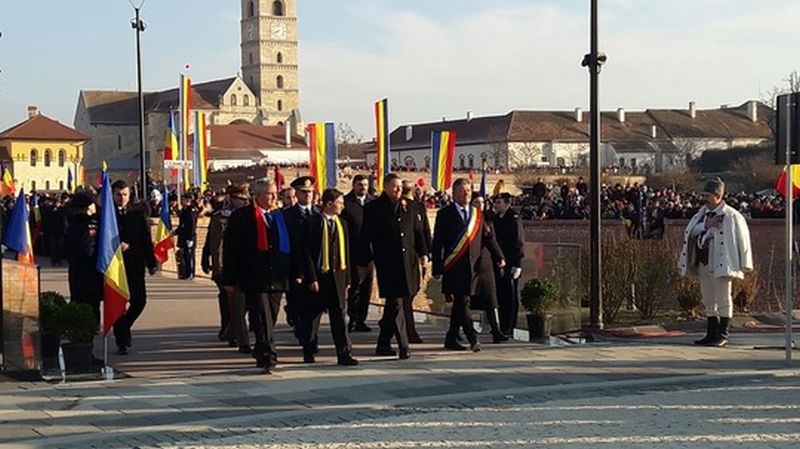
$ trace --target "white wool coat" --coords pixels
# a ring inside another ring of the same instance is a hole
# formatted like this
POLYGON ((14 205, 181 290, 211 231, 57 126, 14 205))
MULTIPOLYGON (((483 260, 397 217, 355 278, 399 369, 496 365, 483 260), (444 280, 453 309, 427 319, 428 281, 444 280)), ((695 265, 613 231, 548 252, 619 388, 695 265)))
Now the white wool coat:
MULTIPOLYGON (((709 244, 709 263, 707 267, 713 277, 728 277, 742 279, 745 273, 753 270, 753 263, 749 229, 745 219, 738 211, 724 203, 718 214, 723 216, 722 225, 718 228, 709 230, 714 234, 709 244)), ((678 261, 679 272, 684 276, 698 276, 697 253, 697 237, 691 235, 693 229, 705 219, 708 208, 704 205, 689 222, 684 232, 683 246, 678 261)))

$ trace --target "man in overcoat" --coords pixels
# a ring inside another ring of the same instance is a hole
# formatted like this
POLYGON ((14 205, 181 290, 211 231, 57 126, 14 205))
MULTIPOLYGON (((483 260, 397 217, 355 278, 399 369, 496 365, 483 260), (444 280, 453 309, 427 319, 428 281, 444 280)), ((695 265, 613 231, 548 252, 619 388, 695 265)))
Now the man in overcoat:
POLYGON ((409 358, 409 344, 406 329, 404 306, 410 296, 419 290, 420 281, 419 264, 426 264, 428 259, 425 238, 418 223, 419 216, 410 209, 408 202, 402 198, 402 182, 398 175, 391 173, 384 177, 384 189, 380 197, 366 205, 364 213, 364 222, 361 235, 364 245, 359 257, 359 270, 366 271, 370 262, 374 261, 378 280, 379 294, 385 301, 384 313, 379 323, 380 329, 376 350, 376 355, 389 356, 397 355, 401 359, 409 358), (391 340, 393 336, 397 339, 398 349, 397 353, 391 348, 391 340))
POLYGON ((504 270, 495 267, 495 276, 497 288, 499 324, 501 332, 506 335, 512 335, 516 322, 519 306, 518 282, 522 272, 522 266, 524 239, 524 235, 520 217, 510 206, 511 197, 509 193, 502 193, 494 199, 493 206, 494 211, 493 224, 496 239, 506 260, 507 266, 504 270))
MULTIPOLYGON (((349 318, 348 331, 353 332, 370 332, 371 330, 366 322, 369 307, 372 294, 374 265, 370 263, 366 270, 359 271, 356 266, 350 266, 350 288, 348 292, 348 311, 349 318), (364 274, 364 279, 360 278, 358 274, 364 274)), ((358 174, 353 179, 351 192, 344 196, 344 210, 341 217, 346 221, 348 228, 350 254, 358 254, 364 251, 362 247, 364 244, 360 238, 364 217, 364 207, 375 198, 368 193, 369 185, 368 177, 358 174)))

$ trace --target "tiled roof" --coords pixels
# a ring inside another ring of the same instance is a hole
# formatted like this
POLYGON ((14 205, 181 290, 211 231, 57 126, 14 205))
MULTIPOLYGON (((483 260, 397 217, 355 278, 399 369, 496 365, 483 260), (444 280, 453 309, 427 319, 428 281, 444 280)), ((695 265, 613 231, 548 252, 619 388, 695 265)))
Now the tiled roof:
POLYGON ((690 116, 688 111, 671 109, 666 110, 652 109, 647 111, 669 135, 675 138, 743 138, 751 137, 772 138, 770 123, 774 116, 774 112, 769 106, 757 102, 757 122, 751 121, 747 114, 747 102, 737 107, 724 109, 698 110, 694 119, 690 116))
POLYGON ((0 133, 0 139, 29 140, 68 141, 86 141, 90 138, 82 133, 53 119, 40 114, 37 114, 32 117, 0 133))
MULTIPOLYGON (((285 148, 285 129, 281 126, 265 126, 250 124, 243 124, 239 125, 214 125, 210 126, 211 137, 210 141, 211 151, 210 157, 214 158, 216 152, 220 150, 235 150, 252 149, 261 150, 285 148)), ((295 134, 292 138, 292 149, 307 148, 303 137, 295 134)))
POLYGON ((431 132, 444 130, 457 132, 457 142, 461 145, 473 143, 486 143, 488 138, 497 141, 502 141, 508 133, 508 126, 510 114, 503 116, 495 116, 476 118, 470 120, 464 119, 403 126, 396 129, 390 134, 390 146, 406 149, 421 148, 429 148, 431 144, 431 132), (411 139, 407 140, 407 126, 411 127, 411 139))

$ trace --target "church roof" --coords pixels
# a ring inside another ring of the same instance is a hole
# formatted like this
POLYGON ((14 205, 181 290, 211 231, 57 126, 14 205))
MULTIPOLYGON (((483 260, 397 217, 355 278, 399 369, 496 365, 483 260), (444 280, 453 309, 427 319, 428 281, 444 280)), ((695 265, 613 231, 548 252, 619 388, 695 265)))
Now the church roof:
POLYGON ((19 140, 63 141, 70 141, 79 142, 89 140, 88 136, 74 129, 55 120, 40 114, 37 114, 24 121, 7 129, 0 134, 0 139, 19 140))
MULTIPOLYGON (((85 90, 81 93, 91 124, 101 124, 133 125, 138 123, 138 96, 136 92, 125 91, 85 90)), ((217 109, 220 105, 220 98, 235 80, 235 77, 231 77, 192 85, 190 97, 190 108, 197 110, 217 109)), ((177 109, 179 105, 179 88, 174 88, 161 91, 144 93, 145 113, 154 112, 166 112, 177 109)))
MULTIPOLYGON (((211 135, 210 144, 212 153, 216 153, 222 150, 265 149, 285 148, 285 130, 283 126, 266 126, 251 124, 240 124, 236 125, 213 125, 209 127, 211 135)), ((304 137, 294 133, 292 137, 292 149, 307 148, 304 137)))

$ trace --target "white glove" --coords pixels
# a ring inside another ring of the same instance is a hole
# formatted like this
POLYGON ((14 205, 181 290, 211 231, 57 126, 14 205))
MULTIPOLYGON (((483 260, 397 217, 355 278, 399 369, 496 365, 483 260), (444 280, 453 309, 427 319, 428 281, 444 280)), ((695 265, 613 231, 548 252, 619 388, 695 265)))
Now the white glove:
POLYGON ((512 267, 511 271, 511 275, 514 280, 516 280, 520 278, 522 272, 522 268, 520 267, 512 267))
POLYGON ((194 242, 192 241, 187 241, 186 244, 187 248, 192 248, 194 246, 194 242))

